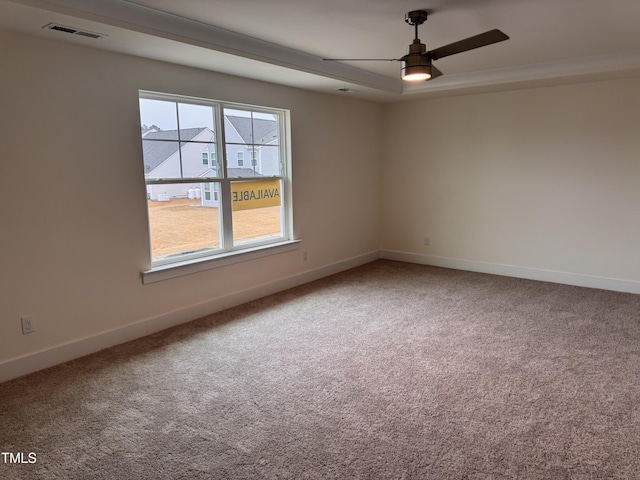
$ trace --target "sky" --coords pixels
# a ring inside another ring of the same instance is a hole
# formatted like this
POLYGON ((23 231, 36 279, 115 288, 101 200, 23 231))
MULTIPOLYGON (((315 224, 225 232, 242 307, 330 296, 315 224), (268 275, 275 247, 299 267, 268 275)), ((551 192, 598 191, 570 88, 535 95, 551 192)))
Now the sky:
MULTIPOLYGON (((176 130, 179 119, 181 129, 207 127, 214 131, 214 107, 207 105, 201 105, 182 103, 178 103, 178 115, 176 115, 176 102, 141 98, 140 101, 140 117, 141 125, 151 126, 155 125, 163 130, 176 130)), ((225 109, 225 114, 229 115, 250 117, 252 112, 233 109, 225 109)), ((275 116, 271 114, 265 114, 258 112, 253 113, 254 118, 263 118, 275 120, 275 116)))
POLYGON ((178 117, 181 129, 190 128, 208 127, 213 131, 214 121, 214 111, 212 107, 208 106, 178 103, 178 108, 179 116, 176 113, 176 103, 174 102, 146 99, 140 99, 140 110, 141 124, 149 126, 154 125, 159 127, 163 130, 177 130, 178 117))

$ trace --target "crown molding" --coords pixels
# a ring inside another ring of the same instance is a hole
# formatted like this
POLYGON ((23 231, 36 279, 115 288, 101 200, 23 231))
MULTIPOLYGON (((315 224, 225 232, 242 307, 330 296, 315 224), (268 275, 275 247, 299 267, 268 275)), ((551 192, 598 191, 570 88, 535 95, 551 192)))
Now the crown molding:
POLYGON ((492 87, 496 89, 508 89, 512 87, 527 87, 539 85, 559 84, 573 82, 615 78, 640 75, 640 53, 597 56, 555 62, 532 64, 509 68, 497 69, 465 74, 451 75, 442 76, 435 80, 418 84, 408 84, 403 87, 403 95, 416 94, 441 94, 453 90, 458 91, 466 89, 480 90, 492 87))
POLYGON ((400 94, 402 90, 402 80, 370 72, 337 62, 324 62, 320 57, 204 23, 123 0, 8 0, 15 3, 64 14, 166 39, 172 40, 265 63, 358 85, 387 93, 400 94))

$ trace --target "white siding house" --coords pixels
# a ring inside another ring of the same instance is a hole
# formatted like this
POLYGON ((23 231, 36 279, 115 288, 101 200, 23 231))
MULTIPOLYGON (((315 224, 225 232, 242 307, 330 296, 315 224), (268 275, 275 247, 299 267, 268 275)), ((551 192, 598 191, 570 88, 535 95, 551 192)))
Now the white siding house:
MULTIPOLYGON (((143 134, 143 144, 145 175, 147 179, 172 179, 220 176, 214 133, 211 129, 205 127, 180 130, 180 143, 176 130, 161 131, 155 130, 143 134)), ((273 176, 280 175, 280 152, 278 123, 274 120, 224 115, 227 170, 228 178, 249 178, 259 176, 273 176)), ((201 182, 190 184, 147 184, 147 198, 154 201, 167 201, 178 198, 189 198, 199 200, 203 206, 217 207, 219 203, 218 184, 201 182)))

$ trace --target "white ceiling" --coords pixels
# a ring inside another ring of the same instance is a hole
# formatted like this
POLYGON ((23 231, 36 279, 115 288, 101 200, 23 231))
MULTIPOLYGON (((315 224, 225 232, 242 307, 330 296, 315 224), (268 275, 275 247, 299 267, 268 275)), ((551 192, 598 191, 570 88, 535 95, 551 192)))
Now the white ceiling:
POLYGON ((640 75, 640 1, 635 0, 401 0, 174 0, 0 0, 0 27, 69 42, 148 57, 263 80, 311 89, 334 92, 339 88, 355 90, 352 95, 384 101, 392 101, 463 90, 474 91, 640 75), (429 10, 429 19, 420 28, 420 37, 429 50, 497 27, 510 36, 510 40, 439 60, 436 65, 445 75, 428 82, 409 84, 400 81, 400 62, 324 62, 321 58, 398 58, 404 55, 413 38, 413 28, 404 22, 405 13, 418 9, 429 10), (105 34, 104 38, 94 40, 41 28, 51 22, 105 34))

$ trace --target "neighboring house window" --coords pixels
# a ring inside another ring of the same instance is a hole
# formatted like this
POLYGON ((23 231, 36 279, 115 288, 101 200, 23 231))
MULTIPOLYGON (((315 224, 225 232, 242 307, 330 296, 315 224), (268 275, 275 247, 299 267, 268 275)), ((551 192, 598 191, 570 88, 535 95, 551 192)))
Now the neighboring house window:
POLYGON ((240 168, 241 167, 244 165, 244 152, 239 151, 238 153, 237 151, 237 164, 240 168))
POLYGON ((290 194, 291 190, 290 167, 287 145, 288 111, 140 91, 140 125, 155 125, 157 130, 143 131, 142 140, 145 177, 147 189, 152 267, 196 259, 208 260, 220 255, 279 244, 292 239, 290 194), (239 162, 243 156, 239 148, 255 150, 262 147, 260 168, 246 168, 239 162), (237 152, 237 165, 228 165, 229 155, 237 152))
POLYGON ((210 183, 205 183, 204 186, 204 198, 207 202, 208 201, 212 200, 212 192, 213 194, 213 201, 216 202, 219 200, 218 184, 216 183, 213 184, 213 192, 212 189, 212 184, 210 183))
POLYGON ((252 167, 256 167, 257 165, 257 156, 258 152, 256 150, 252 150, 252 158, 251 163, 252 167))

